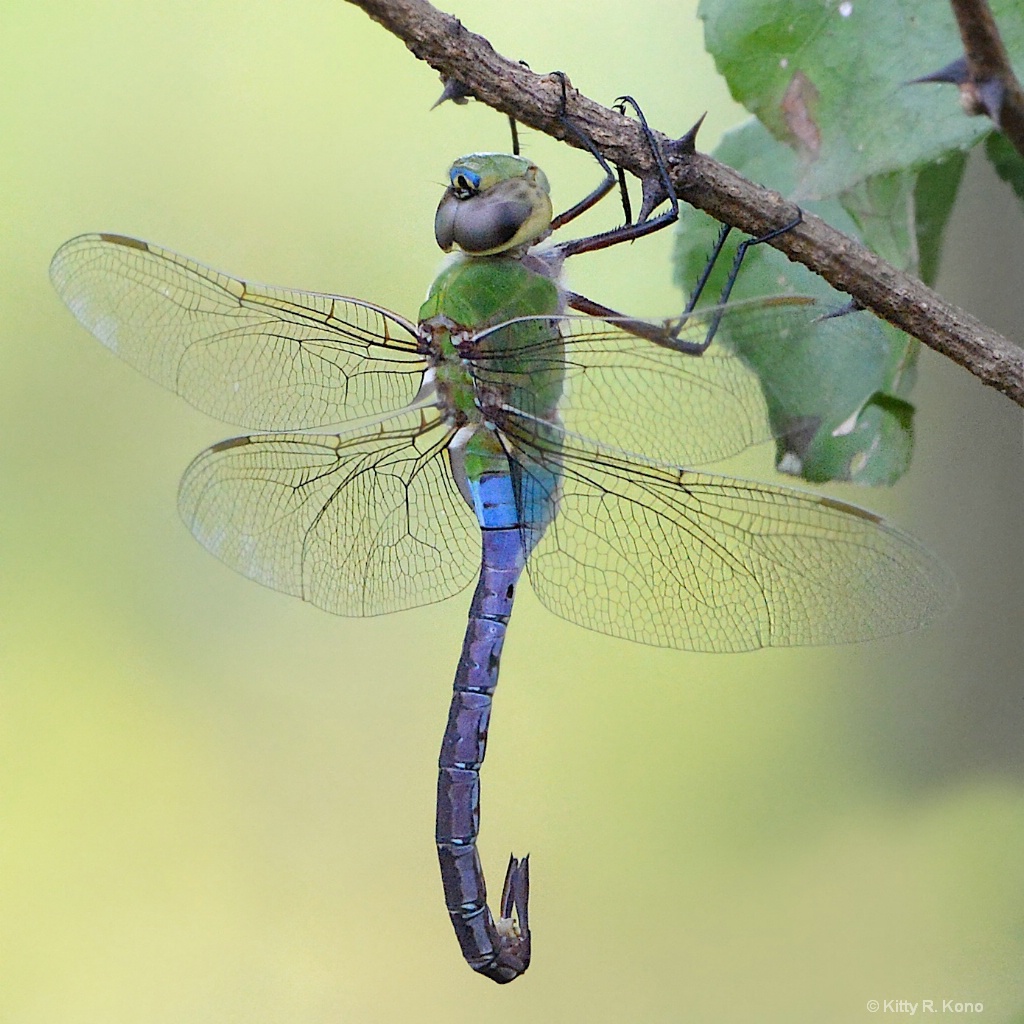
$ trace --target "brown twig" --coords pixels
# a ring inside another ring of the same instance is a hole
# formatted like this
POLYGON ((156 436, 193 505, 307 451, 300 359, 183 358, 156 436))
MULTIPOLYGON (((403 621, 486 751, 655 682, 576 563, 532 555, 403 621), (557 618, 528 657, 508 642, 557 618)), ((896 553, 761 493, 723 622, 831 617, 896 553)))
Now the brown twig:
MULTIPOLYGON (((1024 351, 908 274, 892 266, 857 242, 813 215, 805 214, 803 223, 769 243, 795 261, 803 264, 865 307, 959 364, 984 382, 1024 407, 1024 351)), ((487 40, 467 30, 458 19, 440 12, 425 0, 349 0, 406 43, 412 53, 447 77, 461 82, 477 99, 535 129, 577 146, 559 119, 561 90, 557 80, 547 75, 539 75, 495 52, 487 40)), ((777 193, 754 184, 726 166, 701 153, 673 152, 669 143, 671 176, 680 198, 720 220, 756 237, 792 221, 796 209, 777 193)), ((606 158, 644 179, 653 173, 649 151, 637 123, 572 91, 569 112, 606 158)))
POLYGON ((1019 153, 1024 157, 1024 90, 1014 73, 987 0, 950 0, 957 21, 964 48, 969 83, 977 94, 980 111, 988 114, 1019 153))

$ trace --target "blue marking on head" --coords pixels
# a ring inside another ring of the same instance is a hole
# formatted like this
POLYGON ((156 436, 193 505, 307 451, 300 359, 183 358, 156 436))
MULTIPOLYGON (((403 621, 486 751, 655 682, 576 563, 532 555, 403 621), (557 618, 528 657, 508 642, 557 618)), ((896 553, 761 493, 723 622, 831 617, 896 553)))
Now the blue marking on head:
POLYGON ((463 165, 454 165, 450 170, 450 181, 452 186, 457 188, 462 183, 457 179, 461 178, 475 189, 479 189, 481 178, 479 173, 463 165))

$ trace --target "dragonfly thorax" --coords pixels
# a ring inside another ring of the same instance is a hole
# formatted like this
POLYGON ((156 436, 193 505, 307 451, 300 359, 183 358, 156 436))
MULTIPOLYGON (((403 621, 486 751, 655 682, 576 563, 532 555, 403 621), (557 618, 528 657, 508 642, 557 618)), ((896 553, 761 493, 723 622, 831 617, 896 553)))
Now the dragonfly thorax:
POLYGON ((550 419, 563 392, 563 367, 557 344, 559 333, 553 318, 562 311, 562 293, 543 267, 506 254, 482 258, 460 255, 441 270, 421 307, 418 328, 421 352, 426 358, 434 397, 446 423, 457 429, 468 424, 499 431, 510 409, 525 411, 533 418, 550 419))
POLYGON ((445 422, 456 430, 469 423, 481 422, 472 376, 460 350, 471 343, 473 332, 441 315, 422 320, 418 327, 421 349, 428 364, 420 394, 432 393, 445 422))

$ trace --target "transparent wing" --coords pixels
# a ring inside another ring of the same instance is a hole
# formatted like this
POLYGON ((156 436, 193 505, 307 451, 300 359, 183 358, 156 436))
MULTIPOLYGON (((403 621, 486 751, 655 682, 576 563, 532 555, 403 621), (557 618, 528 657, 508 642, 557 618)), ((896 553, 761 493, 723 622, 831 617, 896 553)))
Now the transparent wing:
POLYGON ((255 429, 279 430, 331 425, 347 420, 386 414, 407 405, 417 393, 425 363, 416 353, 415 328, 409 321, 370 304, 347 298, 249 284, 152 245, 118 235, 90 234, 67 241, 53 257, 49 274, 59 295, 86 328, 134 367, 213 417, 255 429))
MULTIPOLYGON (((812 299, 775 296, 694 311, 678 334, 682 343, 702 343, 712 318, 719 317, 724 328, 716 341, 700 356, 665 345, 666 323, 631 319, 605 320, 589 316, 538 317, 508 322, 549 321, 553 329, 528 347, 517 347, 512 365, 489 348, 486 341, 507 324, 480 334, 481 352, 471 363, 474 376, 490 385, 509 378, 510 369, 523 371, 527 379, 562 368, 565 393, 558 408, 566 433, 670 465, 702 465, 726 458, 774 436, 759 379, 724 342, 730 330, 752 343, 760 339, 781 360, 791 340, 797 341, 810 326, 816 331, 841 331, 840 320, 816 322, 826 310, 812 299)), ((517 412, 525 417, 545 415, 545 410, 531 408, 529 387, 516 392, 517 412)), ((854 332, 845 329, 842 344, 858 344, 854 332)))
POLYGON ((418 413, 405 413, 374 427, 339 435, 265 434, 224 441, 198 456, 184 474, 179 491, 179 512, 195 536, 210 552, 247 577, 273 588, 302 598, 333 613, 354 616, 375 615, 435 602, 456 594, 475 577, 479 564, 479 528, 452 479, 445 449, 451 433, 436 420, 429 422, 418 413))
POLYGON ((645 464, 570 439, 540 448, 532 434, 514 437, 515 425, 510 423, 512 452, 523 471, 521 486, 526 501, 531 487, 549 493, 552 467, 562 473, 556 516, 527 561, 530 580, 541 601, 556 614, 590 629, 648 644, 700 651, 741 651, 770 646, 833 644, 886 636, 910 630, 936 617, 951 604, 956 587, 947 569, 918 543, 868 511, 832 499, 792 489, 645 464))

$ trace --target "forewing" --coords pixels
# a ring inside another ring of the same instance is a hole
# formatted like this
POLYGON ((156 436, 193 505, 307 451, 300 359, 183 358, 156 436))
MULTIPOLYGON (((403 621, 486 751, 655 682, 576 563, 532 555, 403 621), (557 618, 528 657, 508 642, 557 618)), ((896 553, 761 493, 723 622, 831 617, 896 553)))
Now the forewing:
POLYGON ((916 628, 948 609, 956 589, 948 570, 913 539, 864 509, 798 490, 645 464, 566 439, 561 448, 538 449, 524 437, 509 439, 526 481, 537 479, 537 493, 550 493, 551 468, 562 472, 557 514, 529 558, 528 574, 539 599, 556 614, 591 629, 648 644, 698 651, 736 652, 770 646, 833 644, 893 635, 916 628))
MULTIPOLYGON (((517 365, 536 375, 563 366, 565 391, 558 409, 566 433, 599 442, 603 446, 672 465, 699 466, 728 457, 773 437, 767 407, 758 378, 731 349, 716 340, 701 356, 672 347, 665 324, 624 318, 606 321, 595 317, 573 315, 549 319, 559 329, 527 350, 516 350, 517 365)), ((725 324, 742 323, 744 335, 782 352, 797 327, 804 327, 823 311, 817 304, 799 297, 773 297, 693 313, 677 335, 684 344, 702 342, 714 316, 725 324)), ((476 376, 490 384, 508 372, 500 356, 489 356, 471 363, 476 376)), ((544 415, 545 410, 530 408, 528 388, 515 411, 525 417, 544 415)))
POLYGON ((347 420, 386 414, 406 406, 417 393, 425 363, 416 353, 415 326, 399 316, 359 300, 250 284, 210 269, 187 258, 134 239, 116 235, 89 234, 67 241, 53 257, 50 272, 55 289, 81 323, 129 364, 211 416, 254 429, 281 430, 333 425, 347 420))
POLYGON ((446 448, 451 433, 439 423, 426 423, 418 413, 407 413, 374 427, 339 435, 265 434, 225 441, 200 454, 185 472, 179 491, 179 513, 198 540, 214 555, 250 579, 306 600, 332 613, 353 616, 382 614, 442 600, 459 592, 474 578, 479 562, 479 531, 451 476, 446 448))

